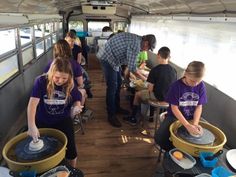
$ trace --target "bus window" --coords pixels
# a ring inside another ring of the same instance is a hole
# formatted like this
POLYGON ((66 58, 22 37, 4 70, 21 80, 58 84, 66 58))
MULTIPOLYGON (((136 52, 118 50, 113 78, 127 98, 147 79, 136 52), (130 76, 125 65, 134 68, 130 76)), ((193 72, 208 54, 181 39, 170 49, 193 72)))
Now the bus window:
POLYGON ((59 30, 59 37, 58 35, 59 39, 63 38, 63 26, 62 22, 59 22, 58 26, 59 26, 58 32, 59 30))
POLYGON ((236 73, 235 67, 236 63, 235 57, 236 53, 235 48, 236 46, 235 23, 225 22, 226 23, 218 22, 190 21, 191 20, 184 21, 164 20, 156 20, 156 22, 150 21, 153 19, 142 19, 138 17, 132 21, 130 28, 131 32, 138 33, 140 35, 148 34, 152 32, 158 37, 157 45, 154 52, 157 52, 158 48, 164 45, 169 47, 172 51, 171 52, 172 57, 171 61, 180 67, 185 68, 190 61, 197 60, 204 62, 206 66, 206 74, 204 77, 204 81, 205 81, 231 97, 231 98, 236 99, 236 86, 232 84, 232 80, 231 76, 235 75, 236 73), (227 60, 230 64, 226 66, 223 62, 227 60))
POLYGON ((45 36, 48 35, 52 33, 54 29, 53 28, 53 23, 52 22, 50 23, 46 23, 45 26, 45 36))
POLYGON ((48 36, 45 40, 45 45, 47 51, 52 45, 51 38, 51 36, 48 36))
POLYGON ((54 45, 57 41, 57 36, 55 32, 52 36, 52 41, 54 45))
POLYGON ((17 73, 19 69, 18 68, 17 54, 14 55, 0 62, 0 84, 1 84, 16 73, 17 73))
POLYGON ((72 29, 76 30, 78 32, 83 32, 84 26, 83 27, 83 22, 81 21, 69 21, 69 30, 72 29))
POLYGON ((33 48, 31 44, 28 48, 28 45, 26 48, 22 49, 22 55, 23 65, 25 65, 31 61, 32 59, 33 61, 34 56, 33 52, 33 48))
POLYGON ((44 53, 44 39, 43 41, 44 34, 44 24, 37 24, 39 25, 34 25, 34 31, 35 37, 36 41, 35 39, 36 53, 36 57, 38 57, 42 54, 44 53))
POLYGON ((44 24, 40 24, 38 25, 34 25, 34 34, 36 39, 42 38, 44 35, 44 24))
POLYGON ((36 44, 36 56, 38 57, 42 54, 44 53, 44 41, 42 41, 37 43, 36 44))
POLYGON ((20 37, 21 44, 22 46, 28 43, 32 42, 32 27, 24 27, 19 29, 20 37))
POLYGON ((54 28, 55 26, 54 30, 55 29, 54 31, 59 31, 59 22, 57 21, 58 22, 54 22, 54 28))
POLYGON ((120 31, 127 32, 128 28, 128 24, 126 22, 118 21, 119 22, 114 22, 113 24, 113 28, 114 30, 112 31, 116 32, 120 31))
POLYGON ((99 36, 103 35, 102 34, 102 28, 105 26, 110 26, 109 23, 109 22, 92 21, 89 21, 88 24, 88 31, 89 35, 94 37, 99 36))
POLYGON ((62 32, 62 25, 60 29, 59 23, 60 22, 54 22, 54 33, 52 35, 52 43, 55 44, 59 38, 58 35, 60 32, 61 29, 61 34, 62 32))
POLYGON ((0 55, 1 55, 12 50, 16 49, 15 35, 15 31, 17 30, 13 29, 10 29, 8 30, 4 30, 0 31, 0 55))

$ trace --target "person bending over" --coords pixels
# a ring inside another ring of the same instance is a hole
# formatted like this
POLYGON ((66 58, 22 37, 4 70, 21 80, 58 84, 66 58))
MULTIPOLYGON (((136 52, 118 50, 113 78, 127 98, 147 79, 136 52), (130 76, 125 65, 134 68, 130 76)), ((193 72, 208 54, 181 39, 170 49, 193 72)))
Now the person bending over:
POLYGON ((66 154, 66 158, 69 162, 72 167, 76 167, 77 157, 77 153, 74 134, 73 123, 71 118, 71 107, 74 106, 73 112, 72 114, 78 114, 82 109, 81 102, 81 95, 77 88, 74 86, 72 70, 69 61, 61 58, 57 58, 53 60, 53 61, 48 72, 36 78, 31 95, 28 105, 27 109, 28 125, 28 134, 34 139, 32 140, 36 142, 40 136, 38 128, 52 128, 57 129, 63 132, 66 136, 68 140, 66 154))
POLYGON ((119 33, 115 35, 108 40, 105 45, 104 50, 98 58, 100 61, 104 74, 106 82, 107 87, 106 92, 106 102, 108 118, 108 122, 115 127, 121 127, 121 123, 116 117, 116 113, 129 114, 127 110, 122 109, 120 106, 120 98, 121 76, 121 65, 127 65, 130 71, 142 79, 146 81, 146 77, 142 75, 137 67, 136 62, 137 57, 140 50, 149 50, 155 48, 156 40, 155 36, 151 35, 139 36, 135 34, 123 32, 124 33, 119 33))
POLYGON ((202 129, 199 123, 202 112, 202 105, 207 103, 206 87, 202 79, 204 75, 205 71, 205 67, 203 62, 198 61, 192 61, 187 67, 182 78, 173 83, 170 88, 167 95, 166 100, 170 105, 167 110, 167 116, 161 124, 154 137, 156 143, 163 149, 168 151, 174 147, 169 139, 170 135, 169 127, 174 121, 179 120, 181 124, 185 127, 190 134, 195 134, 197 135, 202 134, 202 129))

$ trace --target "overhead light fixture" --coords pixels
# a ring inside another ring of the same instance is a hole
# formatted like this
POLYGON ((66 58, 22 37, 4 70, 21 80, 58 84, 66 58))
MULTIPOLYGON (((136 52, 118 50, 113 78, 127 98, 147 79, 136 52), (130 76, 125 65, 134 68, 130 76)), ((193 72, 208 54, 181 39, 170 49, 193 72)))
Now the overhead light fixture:
POLYGON ((85 4, 89 4, 88 3, 91 5, 96 6, 110 6, 116 3, 118 1, 114 0, 90 0, 86 1, 89 2, 85 4))
POLYGON ((41 19, 39 20, 48 19, 62 19, 63 17, 61 15, 57 14, 45 14, 47 15, 43 14, 27 14, 27 18, 30 20, 37 20, 41 19))
POLYGON ((111 15, 116 13, 116 7, 114 6, 103 6, 87 5, 82 5, 82 12, 85 14, 89 14, 104 15, 111 15))
POLYGON ((26 24, 30 21, 28 19, 25 15, 21 14, 7 13, 0 13, 0 26, 1 24, 6 25, 11 25, 22 24, 26 24))

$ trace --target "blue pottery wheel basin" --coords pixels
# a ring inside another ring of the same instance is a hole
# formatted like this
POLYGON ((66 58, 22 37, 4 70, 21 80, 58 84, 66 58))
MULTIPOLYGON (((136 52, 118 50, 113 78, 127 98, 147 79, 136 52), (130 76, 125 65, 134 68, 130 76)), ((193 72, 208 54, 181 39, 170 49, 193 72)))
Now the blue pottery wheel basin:
MULTIPOLYGON (((2 154, 10 170, 15 171, 26 171, 30 170, 35 171, 38 173, 42 173, 51 169, 56 166, 64 159, 66 151, 67 139, 64 133, 58 130, 49 128, 41 128, 40 130, 39 128, 40 136, 43 137, 49 137, 54 139, 57 140, 58 144, 57 148, 52 154, 51 149, 49 155, 47 151, 46 156, 42 157, 39 158, 39 160, 35 159, 31 159, 25 158, 27 159, 22 158, 22 154, 21 157, 17 156, 19 146, 21 146, 21 142, 26 142, 30 141, 29 137, 26 132, 20 134, 14 137, 8 142, 6 144, 3 149, 2 154)), ((27 146, 23 144, 23 147, 27 146)))
POLYGON ((44 159, 47 157, 56 153, 60 147, 60 141, 55 138, 51 136, 41 136, 38 142, 34 143, 31 137, 28 137, 23 140, 16 145, 15 150, 16 159, 19 161, 25 162, 30 161, 36 161, 44 159), (33 148, 36 144, 36 149, 32 149, 31 146, 32 143, 34 145, 33 148), (40 145, 37 150, 37 144, 41 144, 40 145))

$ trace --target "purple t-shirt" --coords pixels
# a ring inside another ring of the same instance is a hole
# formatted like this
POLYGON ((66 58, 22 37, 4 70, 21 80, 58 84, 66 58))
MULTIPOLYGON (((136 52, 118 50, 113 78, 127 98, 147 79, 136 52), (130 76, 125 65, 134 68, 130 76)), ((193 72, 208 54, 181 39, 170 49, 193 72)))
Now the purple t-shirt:
MULTIPOLYGON (((82 76, 82 72, 80 64, 76 61, 72 59, 68 60, 70 61, 71 65, 74 78, 74 81, 77 86, 78 84, 75 78, 82 76)), ((48 72, 49 69, 51 65, 52 61, 50 61, 47 65, 45 69, 44 70, 45 73, 48 72)))
MULTIPOLYGON (((202 82, 201 82, 196 86, 194 87, 188 86, 181 80, 183 79, 179 79, 171 85, 171 86, 166 97, 166 101, 171 105, 177 105, 179 109, 183 115, 186 119, 193 119, 193 115, 195 110, 198 105, 202 105, 207 103, 207 98, 205 84, 202 82)), ((168 111, 168 116, 174 116, 173 112, 172 112, 170 106, 167 111, 168 111)))
POLYGON ((74 102, 82 100, 81 99, 81 94, 76 87, 73 88, 70 94, 70 98, 66 102, 65 97, 66 95, 61 86, 55 86, 55 89, 53 93, 53 98, 51 99, 48 98, 46 93, 48 92, 46 91, 47 85, 47 75, 43 75, 36 78, 31 95, 31 97, 35 97, 40 99, 36 112, 36 117, 37 121, 47 124, 53 124, 58 122, 66 118, 70 118, 70 109, 74 102))

